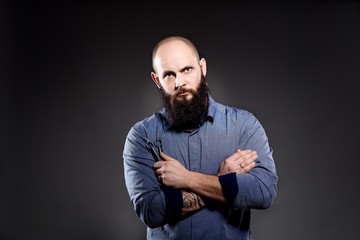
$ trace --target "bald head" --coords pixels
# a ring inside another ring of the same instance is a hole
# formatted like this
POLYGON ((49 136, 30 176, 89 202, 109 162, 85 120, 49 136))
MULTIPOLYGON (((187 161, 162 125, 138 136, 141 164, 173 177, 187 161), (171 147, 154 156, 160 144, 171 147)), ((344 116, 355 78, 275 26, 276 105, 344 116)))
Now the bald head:
POLYGON ((156 57, 159 52, 159 50, 172 51, 176 51, 179 49, 184 49, 184 47, 189 48, 186 50, 191 51, 191 52, 196 58, 197 61, 199 61, 199 55, 198 51, 196 47, 191 41, 186 38, 179 36, 172 36, 162 39, 154 48, 152 54, 152 65, 154 70, 156 71, 155 60, 156 57))

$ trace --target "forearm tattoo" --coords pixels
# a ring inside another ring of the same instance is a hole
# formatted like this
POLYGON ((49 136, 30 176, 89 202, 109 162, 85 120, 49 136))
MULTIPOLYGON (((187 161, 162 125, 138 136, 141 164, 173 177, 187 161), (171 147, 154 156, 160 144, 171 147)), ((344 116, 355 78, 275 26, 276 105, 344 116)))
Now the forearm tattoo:
POLYGON ((182 213, 181 216, 184 217, 185 217, 199 210, 205 206, 205 203, 202 198, 194 193, 190 192, 182 191, 183 203, 182 213))

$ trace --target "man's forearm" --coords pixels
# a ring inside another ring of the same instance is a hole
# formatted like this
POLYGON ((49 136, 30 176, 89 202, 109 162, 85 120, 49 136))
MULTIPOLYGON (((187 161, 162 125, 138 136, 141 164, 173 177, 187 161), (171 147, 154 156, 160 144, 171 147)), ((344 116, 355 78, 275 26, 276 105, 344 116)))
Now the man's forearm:
MULTIPOLYGON (((165 185, 176 189, 180 189, 200 195, 204 199, 212 201, 219 203, 227 204, 219 179, 219 176, 209 175, 197 172, 192 172, 187 169, 178 161, 170 157, 162 152, 161 157, 164 161, 159 161, 154 164, 155 174, 159 176, 161 183, 165 185)), ((227 159, 225 165, 220 167, 225 169, 222 174, 242 172, 239 163, 236 163, 239 159, 237 155, 241 157, 242 151, 238 151, 227 159), (232 164, 234 161, 236 164, 236 166, 226 166, 232 164)))
POLYGON ((209 175, 196 172, 191 172, 191 177, 191 181, 187 181, 187 185, 185 189, 190 192, 196 193, 196 194, 201 196, 204 198, 221 203, 226 204, 226 202, 218 176, 209 175))
POLYGON ((183 206, 182 210, 181 217, 184 218, 202 209, 206 205, 204 199, 222 203, 225 204, 226 202, 222 190, 220 183, 217 176, 208 175, 200 173, 194 172, 191 177, 192 177, 188 184, 186 188, 187 191, 182 191, 183 202, 183 206))
POLYGON ((198 195, 192 192, 190 192, 182 191, 183 203, 183 209, 182 207, 181 217, 184 218, 198 211, 204 207, 205 205, 205 203, 203 199, 198 195))

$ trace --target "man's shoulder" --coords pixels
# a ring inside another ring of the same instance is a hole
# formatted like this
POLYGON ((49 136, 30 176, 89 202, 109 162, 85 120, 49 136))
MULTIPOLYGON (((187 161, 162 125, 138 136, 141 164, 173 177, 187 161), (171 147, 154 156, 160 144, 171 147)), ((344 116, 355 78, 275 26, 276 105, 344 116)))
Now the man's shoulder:
POLYGON ((228 107, 232 110, 233 114, 235 114, 242 117, 249 118, 250 116, 250 118, 254 117, 253 113, 247 109, 243 108, 235 107, 228 107))
POLYGON ((237 116, 246 117, 253 117, 253 113, 248 110, 247 109, 231 105, 226 105, 226 104, 215 101, 212 101, 212 105, 216 111, 226 114, 237 116))
POLYGON ((136 129, 141 128, 149 128, 158 126, 163 124, 163 115, 162 110, 160 110, 136 122, 136 123, 131 127, 136 129))
POLYGON ((159 134, 161 135, 164 131, 164 124, 163 115, 160 110, 159 112, 156 112, 149 116, 144 118, 144 119, 137 121, 130 129, 127 135, 127 139, 155 139, 159 134))

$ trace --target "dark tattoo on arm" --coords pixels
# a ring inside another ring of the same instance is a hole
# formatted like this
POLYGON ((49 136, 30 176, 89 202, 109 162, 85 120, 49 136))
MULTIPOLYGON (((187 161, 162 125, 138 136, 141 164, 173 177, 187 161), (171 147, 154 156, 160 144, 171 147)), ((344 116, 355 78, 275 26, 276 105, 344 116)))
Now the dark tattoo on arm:
POLYGON ((202 198, 198 195, 194 193, 190 192, 182 191, 183 202, 183 206, 181 215, 183 218, 199 210, 205 206, 205 203, 202 198))

